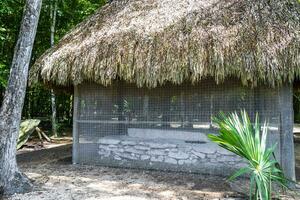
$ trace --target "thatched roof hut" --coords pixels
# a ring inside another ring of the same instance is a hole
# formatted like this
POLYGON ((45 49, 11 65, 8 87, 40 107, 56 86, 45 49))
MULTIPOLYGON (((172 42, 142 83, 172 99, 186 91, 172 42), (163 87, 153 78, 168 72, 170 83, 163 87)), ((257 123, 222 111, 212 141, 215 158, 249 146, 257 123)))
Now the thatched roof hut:
POLYGON ((270 123, 270 144, 277 143, 279 147, 275 153, 288 177, 293 179, 295 175, 294 163, 293 132, 292 82, 300 76, 300 7, 297 0, 141 0, 116 0, 102 8, 67 34, 56 46, 44 53, 31 70, 31 81, 40 81, 55 87, 74 87, 73 141, 73 163, 80 163, 184 171, 191 171, 224 175, 231 167, 236 167, 243 163, 217 148, 207 139, 207 133, 217 132, 211 121, 211 117, 221 111, 228 112, 244 109, 254 118, 255 113, 259 113, 262 119, 268 119, 270 123), (240 82, 244 84, 257 87, 244 87, 240 82))
POLYGON ((237 77, 245 84, 257 85, 260 81, 274 86, 285 81, 291 82, 300 75, 300 7, 297 0, 254 0, 159 0, 117 0, 100 9, 93 15, 72 30, 54 47, 45 52, 36 62, 31 71, 31 81, 39 80, 51 85, 64 86, 76 85, 86 81, 90 81, 106 85, 110 84, 114 79, 121 79, 142 86, 154 87, 167 82, 179 84, 185 81, 196 82, 207 77, 213 77, 217 83, 228 77, 237 77))

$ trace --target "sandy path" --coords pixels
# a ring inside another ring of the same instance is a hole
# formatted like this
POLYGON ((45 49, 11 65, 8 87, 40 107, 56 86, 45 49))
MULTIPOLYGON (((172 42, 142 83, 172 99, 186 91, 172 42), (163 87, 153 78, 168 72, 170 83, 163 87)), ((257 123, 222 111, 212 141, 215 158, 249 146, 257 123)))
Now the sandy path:
MULTIPOLYGON (((51 149, 23 154, 18 157, 20 168, 32 179, 35 186, 34 191, 26 194, 17 194, 5 199, 10 200, 97 200, 175 200, 224 199, 232 200, 235 199, 246 199, 242 195, 234 191, 236 187, 231 188, 225 177, 209 176, 183 173, 179 173, 125 169, 114 168, 72 165, 70 156, 71 150, 71 146, 67 145, 51 149)), ((299 197, 294 197, 290 196, 284 199, 300 199, 299 197)), ((236 182, 235 186, 244 185, 240 182, 236 182)))

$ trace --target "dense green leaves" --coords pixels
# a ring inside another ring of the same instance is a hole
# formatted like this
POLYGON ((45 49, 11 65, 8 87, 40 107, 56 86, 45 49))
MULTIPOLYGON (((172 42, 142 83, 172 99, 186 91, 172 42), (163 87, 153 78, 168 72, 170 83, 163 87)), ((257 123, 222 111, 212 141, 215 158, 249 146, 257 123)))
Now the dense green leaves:
POLYGON ((8 75, 9 71, 8 73, 8 69, 5 64, 1 63, 0 64, 0 87, 5 87, 7 83, 7 79, 8 75))
MULTIPOLYGON (((8 78, 9 66, 11 62, 13 53, 14 46, 18 35, 18 32, 22 16, 23 8, 25 1, 23 0, 1 0, 0 3, 0 92, 5 86, 8 78)), ((1 99, 1 92, 0 94, 0 101, 1 99)))
POLYGON ((209 138, 220 146, 230 151, 244 159, 248 163, 247 167, 241 169, 231 176, 230 180, 234 179, 245 174, 250 174, 250 200, 252 196, 252 192, 255 188, 255 192, 254 199, 268 200, 271 199, 272 182, 274 182, 281 186, 287 188, 288 182, 283 173, 279 164, 274 157, 274 151, 276 147, 276 144, 270 147, 267 147, 267 142, 268 126, 266 123, 261 127, 257 114, 255 122, 256 123, 252 124, 246 112, 242 110, 241 115, 233 113, 228 116, 222 114, 221 115, 212 119, 220 128, 219 135, 209 135, 209 138))
MULTIPOLYGON (((22 17, 25 0, 1 0, 0 3, 0 73, 0 79, 7 79, 8 71, 12 58, 14 46, 17 38, 20 24, 22 17)), ((58 41, 64 34, 89 15, 106 3, 106 0, 58 0, 58 9, 56 29, 56 41, 58 41)), ((33 57, 32 62, 40 56, 44 51, 50 47, 50 6, 54 4, 54 0, 44 0, 43 4, 33 52, 33 57)))
MULTIPOLYGON (((58 6, 56 23, 55 32, 55 40, 56 42, 68 32, 72 28, 79 23, 88 16, 93 13, 97 9, 104 5, 107 2, 104 0, 56 0, 58 6)), ((38 29, 33 53, 35 54, 33 56, 36 60, 46 49, 50 48, 50 27, 51 23, 50 14, 50 7, 54 5, 54 0, 44 0, 38 29)))
MULTIPOLYGON (((0 3, 0 106, 9 74, 9 70, 12 59, 14 47, 18 36, 19 28, 23 13, 23 8, 25 4, 25 0, 1 0, 0 3)), ((73 27, 106 3, 106 0, 56 0, 58 5, 55 33, 55 42, 56 42, 73 27)), ((27 91, 23 113, 23 118, 39 117, 48 118, 51 114, 51 110, 50 91, 39 84, 27 89, 27 91)), ((54 0, 43 0, 43 3, 39 23, 32 55, 31 65, 36 59, 50 47, 50 27, 51 23, 50 14, 50 8, 54 5, 54 0)), ((71 98, 69 95, 62 94, 57 96, 58 106, 58 117, 62 120, 70 122, 71 98)))

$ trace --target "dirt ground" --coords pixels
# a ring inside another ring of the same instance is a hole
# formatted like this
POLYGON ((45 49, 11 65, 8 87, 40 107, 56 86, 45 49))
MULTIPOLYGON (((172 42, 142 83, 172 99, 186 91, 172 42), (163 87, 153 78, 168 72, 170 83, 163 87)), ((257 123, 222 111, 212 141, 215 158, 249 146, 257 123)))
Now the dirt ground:
MULTIPOLYGON (((115 168, 74 165, 71 164, 71 144, 57 144, 52 147, 48 144, 48 148, 36 151, 25 150, 19 151, 18 160, 21 170, 33 181, 34 189, 31 193, 13 195, 12 197, 6 198, 6 200, 61 200, 134 200, 174 200, 225 199, 231 200, 240 199, 247 199, 241 192, 247 192, 245 180, 240 180, 233 183, 227 182, 225 177, 212 176, 195 174, 165 172, 115 168)), ((297 177, 300 178, 300 144, 296 144, 296 149, 297 177)), ((300 199, 294 192, 283 197, 283 199, 300 199)))

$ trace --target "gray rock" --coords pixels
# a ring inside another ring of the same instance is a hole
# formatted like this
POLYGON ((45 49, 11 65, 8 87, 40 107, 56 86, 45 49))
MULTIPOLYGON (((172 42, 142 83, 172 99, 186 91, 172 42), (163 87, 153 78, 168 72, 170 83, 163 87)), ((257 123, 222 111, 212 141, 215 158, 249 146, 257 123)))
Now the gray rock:
POLYGON ((166 148, 176 148, 178 146, 175 144, 165 144, 166 148))
POLYGON ((114 152, 124 152, 124 149, 122 148, 117 148, 112 151, 114 152))
POLYGON ((193 150, 192 153, 198 157, 202 159, 204 159, 206 156, 206 154, 199 152, 193 150))
POLYGON ((132 147, 128 147, 123 150, 126 152, 137 154, 143 154, 144 152, 140 150, 135 149, 133 146, 132 147))
POLYGON ((133 154, 129 154, 123 153, 125 154, 118 155, 122 158, 123 158, 131 160, 138 160, 138 157, 133 154))
POLYGON ((189 159, 192 160, 199 160, 199 157, 191 153, 189 159))
POLYGON ((217 155, 215 154, 210 154, 206 156, 209 158, 213 158, 213 159, 217 158, 217 155))
POLYGON ((197 160, 189 159, 187 160, 183 160, 184 162, 184 164, 192 164, 197 162, 197 160))
POLYGON ((114 156, 114 159, 118 160, 122 160, 122 158, 118 156, 114 156))
POLYGON ((121 141, 121 144, 124 145, 134 145, 138 144, 134 141, 128 140, 124 140, 126 141, 121 141))
POLYGON ((107 149, 108 147, 108 145, 104 145, 100 144, 99 147, 99 149, 107 149))
POLYGON ((99 145, 99 150, 102 151, 110 151, 111 149, 107 146, 109 145, 101 145, 100 147, 99 145))
POLYGON ((183 152, 173 153, 175 152, 170 152, 169 155, 169 157, 181 160, 188 159, 189 158, 189 154, 183 152))
POLYGON ((176 148, 172 148, 174 149, 170 149, 169 151, 175 153, 179 152, 178 151, 178 149, 176 148))
POLYGON ((149 146, 137 145, 133 147, 136 149, 141 150, 150 150, 150 147, 149 146))
POLYGON ((148 155, 141 155, 141 160, 146 160, 150 159, 150 156, 148 155))
POLYGON ((171 164, 177 164, 177 160, 173 158, 167 157, 166 157, 164 161, 165 162, 171 164))
POLYGON ((115 155, 120 157, 120 158, 132 160, 138 160, 139 158, 139 157, 134 155, 133 153, 133 155, 129 153, 123 153, 115 152, 115 155))
POLYGON ((191 146, 187 146, 186 143, 183 147, 183 145, 180 145, 178 148, 179 151, 189 152, 193 149, 192 148, 191 146))
POLYGON ((215 163, 213 164, 218 163, 219 165, 223 165, 225 164, 217 159, 210 159, 209 163, 210 162, 211 163, 215 163))
POLYGON ((163 156, 152 156, 151 159, 152 162, 163 162, 164 158, 163 156))
POLYGON ((246 167, 248 164, 245 162, 244 161, 241 161, 237 163, 236 161, 234 165, 236 167, 234 168, 239 168, 246 167))
POLYGON ((219 147, 217 150, 217 152, 223 155, 236 155, 231 152, 223 148, 219 147))
POLYGON ((178 163, 179 165, 183 165, 184 163, 184 161, 183 160, 179 160, 178 163))
POLYGON ((220 146, 219 148, 216 144, 210 143, 204 143, 206 144, 201 144, 193 146, 193 150, 197 152, 199 152, 207 154, 214 154, 218 149, 219 151, 220 146))
POLYGON ((148 144, 150 148, 163 149, 170 148, 174 148, 178 145, 172 144, 161 143, 147 142, 147 146, 148 144))
POLYGON ((155 149, 151 149, 149 152, 149 154, 154 155, 165 155, 166 154, 164 150, 155 149))
POLYGON ((237 156, 220 156, 218 159, 219 161, 224 162, 235 162, 242 161, 242 159, 237 156))
POLYGON ((154 148, 159 149, 160 148, 164 149, 165 147, 162 145, 164 144, 158 143, 147 142, 147 146, 148 144, 150 148, 154 148))
POLYGON ((178 152, 178 149, 176 148, 167 148, 163 150, 166 150, 164 151, 171 152, 171 151, 174 152, 178 152))

